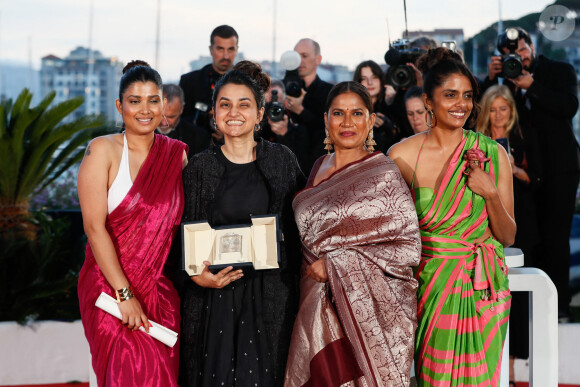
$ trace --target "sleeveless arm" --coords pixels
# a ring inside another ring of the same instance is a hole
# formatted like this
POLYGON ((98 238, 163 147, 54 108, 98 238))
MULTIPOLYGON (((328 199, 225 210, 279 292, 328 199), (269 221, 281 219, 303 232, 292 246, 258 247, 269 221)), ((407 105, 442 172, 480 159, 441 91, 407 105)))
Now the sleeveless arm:
MULTIPOLYGON (((84 228, 97 264, 111 287, 116 290, 130 286, 129 282, 122 269, 114 246, 110 236, 105 226, 107 214, 107 193, 112 147, 109 139, 102 137, 94 140, 88 146, 83 160, 79 169, 77 184, 79 197, 83 219, 84 228)), ((143 323, 148 331, 148 321, 137 299, 134 297, 119 304, 123 319, 123 323, 127 323, 129 328, 135 330, 143 323)))

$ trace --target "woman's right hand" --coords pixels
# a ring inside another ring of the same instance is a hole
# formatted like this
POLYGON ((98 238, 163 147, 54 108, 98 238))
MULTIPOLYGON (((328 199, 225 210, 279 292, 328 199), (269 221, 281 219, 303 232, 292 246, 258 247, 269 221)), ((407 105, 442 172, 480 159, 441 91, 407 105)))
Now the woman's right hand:
POLYGON ((210 262, 204 260, 205 267, 200 275, 191 277, 192 280, 198 285, 202 287, 209 288, 222 288, 234 281, 235 281, 243 277, 243 270, 236 270, 234 271, 232 266, 229 266, 223 269, 216 274, 212 274, 209 270, 210 262))
POLYGON ((305 274, 309 276, 318 282, 324 283, 328 281, 328 276, 326 270, 325 261, 322 257, 307 267, 305 274))
POLYGON ((138 330, 140 326, 144 326, 146 332, 149 332, 149 323, 148 319, 143 311, 139 302, 135 296, 127 300, 118 303, 122 316, 122 324, 126 326, 131 330, 134 331, 138 330))

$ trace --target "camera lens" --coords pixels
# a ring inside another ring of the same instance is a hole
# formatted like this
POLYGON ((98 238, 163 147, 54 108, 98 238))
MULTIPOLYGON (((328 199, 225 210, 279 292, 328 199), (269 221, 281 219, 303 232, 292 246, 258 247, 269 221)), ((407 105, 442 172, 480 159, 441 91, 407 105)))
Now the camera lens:
POLYGON ((267 106, 266 113, 270 120, 274 122, 282 121, 284 118, 284 110, 281 104, 278 103, 267 106))
POLYGON ((300 97, 301 95, 301 85, 297 82, 288 82, 286 85, 286 94, 293 97, 300 97))
POLYGON ((516 78, 521 74, 522 70, 522 66, 521 61, 517 58, 513 57, 509 57, 504 60, 502 67, 502 72, 504 77, 509 78, 516 78))
POLYGON ((406 65, 402 65, 394 68, 390 68, 387 74, 387 84, 391 84, 395 89, 407 88, 415 84, 414 72, 412 68, 406 65))

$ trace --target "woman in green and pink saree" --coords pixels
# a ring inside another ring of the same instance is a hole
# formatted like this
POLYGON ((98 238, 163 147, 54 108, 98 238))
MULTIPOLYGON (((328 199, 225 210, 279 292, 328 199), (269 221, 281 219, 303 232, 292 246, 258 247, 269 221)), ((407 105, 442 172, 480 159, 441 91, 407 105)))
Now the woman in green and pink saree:
POLYGON ((416 334, 415 359, 416 375, 419 386, 498 386, 502 349, 509 317, 511 298, 508 283, 503 247, 513 243, 516 229, 513 213, 512 173, 507 154, 496 142, 482 135, 463 129, 468 117, 476 117, 477 82, 458 54, 444 48, 437 48, 422 56, 418 64, 424 79, 424 102, 427 109, 426 120, 430 130, 416 135, 392 147, 389 154, 398 166, 413 195, 418 216, 422 243, 421 262, 415 275, 419 282, 418 299, 418 326, 416 334))

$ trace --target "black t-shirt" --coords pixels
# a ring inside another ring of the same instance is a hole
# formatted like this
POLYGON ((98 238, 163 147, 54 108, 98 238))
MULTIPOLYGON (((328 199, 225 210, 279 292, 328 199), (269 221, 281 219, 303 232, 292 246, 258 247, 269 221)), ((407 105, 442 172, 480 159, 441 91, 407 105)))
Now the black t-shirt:
POLYGON ((258 169, 256 161, 243 164, 237 164, 230 161, 224 156, 220 147, 217 155, 226 167, 220 183, 215 193, 215 199, 214 206, 212 210, 212 225, 217 226, 241 224, 251 224, 251 215, 260 215, 267 214, 270 196, 267 184, 264 177, 258 169))

